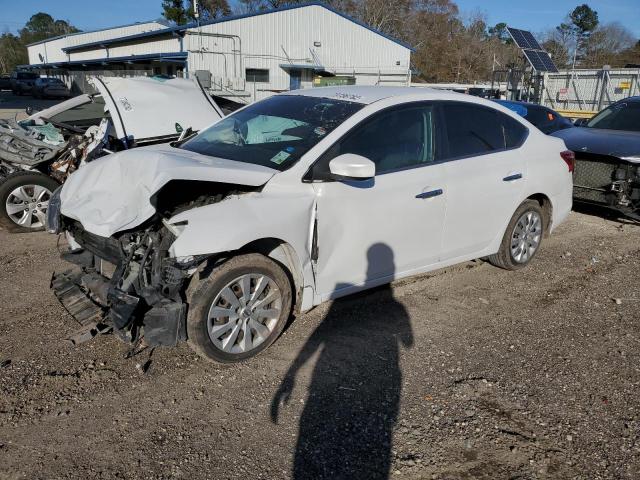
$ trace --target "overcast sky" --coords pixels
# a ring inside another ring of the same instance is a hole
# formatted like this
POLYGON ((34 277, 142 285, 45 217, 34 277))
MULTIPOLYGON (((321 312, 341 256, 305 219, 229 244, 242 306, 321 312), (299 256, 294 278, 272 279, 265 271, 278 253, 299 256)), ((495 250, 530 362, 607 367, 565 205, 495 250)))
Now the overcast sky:
MULTIPOLYGON (((42 11, 51 14, 54 18, 67 20, 80 29, 87 30, 103 28, 140 21, 156 19, 161 16, 161 0, 0 0, 0 32, 7 31, 13 32, 22 27, 32 14, 42 11)), ((503 21, 514 27, 530 30, 536 33, 558 25, 567 13, 585 0, 458 0, 457 3, 462 13, 479 11, 487 15, 490 25, 503 21)), ((628 28, 635 36, 640 38, 640 0, 586 0, 589 5, 599 13, 600 20, 604 23, 618 21, 628 28)))

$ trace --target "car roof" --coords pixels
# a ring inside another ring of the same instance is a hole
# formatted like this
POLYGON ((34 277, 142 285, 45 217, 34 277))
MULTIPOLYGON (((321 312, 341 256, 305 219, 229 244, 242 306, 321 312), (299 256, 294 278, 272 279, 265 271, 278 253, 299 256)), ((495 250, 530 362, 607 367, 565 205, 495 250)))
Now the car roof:
POLYGON ((295 90, 281 93, 281 95, 292 95, 338 99, 365 104, 371 104, 378 101, 392 97, 399 98, 411 97, 411 99, 422 100, 457 100, 486 105, 494 107, 494 103, 478 97, 446 90, 442 90, 423 87, 401 87, 379 86, 343 86, 341 87, 325 87, 295 90))

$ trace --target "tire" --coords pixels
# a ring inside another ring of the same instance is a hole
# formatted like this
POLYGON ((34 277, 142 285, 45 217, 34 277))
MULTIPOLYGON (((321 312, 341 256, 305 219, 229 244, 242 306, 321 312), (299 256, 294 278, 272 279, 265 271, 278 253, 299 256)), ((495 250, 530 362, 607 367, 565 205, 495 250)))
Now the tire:
POLYGON ((52 178, 38 172, 19 171, 8 175, 0 184, 0 226, 11 232, 21 233, 39 231, 44 230, 45 226, 44 222, 49 198, 54 191, 59 187, 59 183, 52 178))
POLYGON ((508 225, 497 253, 488 257, 487 260, 494 266, 508 270, 515 270, 525 267, 534 257, 539 250, 545 233, 545 227, 548 223, 540 204, 533 200, 525 200, 518 208, 513 215, 508 225))
POLYGON ((187 321, 188 342, 191 348, 206 359, 222 363, 232 363, 242 361, 257 355, 273 343, 282 332, 289 318, 292 308, 292 287, 287 273, 275 262, 264 255, 252 253, 237 256, 214 268, 207 278, 199 279, 195 277, 187 292, 189 311, 187 321), (248 294, 245 297, 242 279, 248 279, 248 294), (226 311, 233 315, 225 316, 226 311), (259 289, 259 294, 252 298, 259 289))

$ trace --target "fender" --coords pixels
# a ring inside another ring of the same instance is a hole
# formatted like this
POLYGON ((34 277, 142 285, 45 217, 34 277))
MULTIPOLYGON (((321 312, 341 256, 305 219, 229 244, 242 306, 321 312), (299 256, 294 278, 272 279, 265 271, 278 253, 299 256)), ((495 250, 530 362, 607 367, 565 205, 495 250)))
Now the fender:
POLYGON ((238 250, 254 241, 269 238, 279 239, 290 245, 299 259, 303 281, 303 288, 315 286, 311 260, 311 254, 313 229, 309 227, 314 214, 315 196, 310 186, 307 192, 286 193, 277 195, 261 193, 252 193, 229 197, 221 202, 186 211, 171 218, 168 223, 176 227, 179 232, 177 238, 168 250, 171 257, 181 257, 214 254, 238 250))

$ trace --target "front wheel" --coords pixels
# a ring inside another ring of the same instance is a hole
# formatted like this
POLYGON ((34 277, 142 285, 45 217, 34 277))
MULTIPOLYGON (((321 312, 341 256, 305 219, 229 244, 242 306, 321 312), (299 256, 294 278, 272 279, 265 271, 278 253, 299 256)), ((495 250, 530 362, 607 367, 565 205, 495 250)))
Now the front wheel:
POLYGON ((289 277, 280 265, 264 255, 256 254, 245 254, 232 258, 217 268, 205 279, 195 280, 187 293, 189 308, 187 324, 188 342, 195 351, 206 358, 223 363, 232 363, 247 359, 261 352, 274 342, 284 329, 292 309, 292 290, 289 277))
POLYGON ((521 204, 512 217, 506 230, 498 252, 488 257, 488 261, 495 266, 509 270, 516 270, 522 268, 528 264, 539 250, 544 234, 544 214, 539 202, 532 200, 527 200, 521 204))
POLYGON ((30 232, 43 230, 45 226, 46 213, 51 195, 59 185, 54 179, 38 172, 19 171, 9 175, 0 183, 0 225, 11 232, 30 232))

